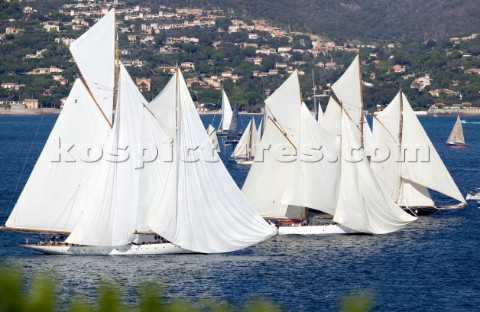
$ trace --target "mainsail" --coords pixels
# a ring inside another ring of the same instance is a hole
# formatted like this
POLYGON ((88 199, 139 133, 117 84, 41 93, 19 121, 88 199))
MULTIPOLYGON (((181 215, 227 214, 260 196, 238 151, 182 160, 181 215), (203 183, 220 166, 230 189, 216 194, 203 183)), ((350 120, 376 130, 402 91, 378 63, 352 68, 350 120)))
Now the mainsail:
POLYGON ((457 119, 455 124, 448 138, 446 143, 450 145, 465 145, 465 141, 463 131, 462 123, 460 119, 460 116, 457 116, 457 119))
POLYGON ((372 154, 372 160, 371 165, 380 185, 384 190, 396 203, 402 206, 425 206, 430 207, 434 204, 427 190, 432 189, 464 203, 464 199, 410 105, 404 94, 399 92, 389 105, 374 118, 373 144, 376 150, 372 154))
POLYGON ((230 125, 228 129, 227 138, 231 139, 235 139, 237 138, 239 134, 238 117, 239 112, 238 111, 238 107, 236 106, 233 111, 231 120, 230 125))
POLYGON ((231 157, 236 158, 248 159, 252 159, 255 155, 255 150, 258 145, 260 141, 255 122, 254 118, 252 117, 241 137, 232 154, 231 157))
POLYGON ((98 152, 104 144, 108 135, 110 128, 82 82, 77 79, 57 120, 38 160, 15 206, 6 223, 8 227, 28 230, 33 229, 51 231, 61 231, 68 232, 72 231, 80 215, 82 210, 74 205, 81 184, 97 165, 94 160, 88 156, 88 148, 92 149, 93 158, 98 156, 98 152))
MULTIPOLYGON (((213 148, 210 138, 204 130, 202 122, 195 108, 189 92, 181 74, 178 70, 171 82, 175 84, 174 92, 169 94, 170 102, 163 102, 166 111, 176 111, 176 131, 173 143, 174 154, 165 183, 153 204, 155 212, 152 214, 149 226, 152 231, 185 249, 207 253, 233 251, 252 245, 268 238, 276 233, 276 229, 268 225, 258 214, 238 188, 223 164, 215 154, 216 159, 207 159, 202 151, 210 152, 213 148)), ((161 111, 163 107, 156 107, 159 102, 152 102, 147 106, 153 111, 161 111)))
POLYGON ((224 90, 222 88, 222 118, 220 124, 220 129, 225 132, 229 130, 232 119, 232 114, 233 114, 229 99, 228 98, 224 90))

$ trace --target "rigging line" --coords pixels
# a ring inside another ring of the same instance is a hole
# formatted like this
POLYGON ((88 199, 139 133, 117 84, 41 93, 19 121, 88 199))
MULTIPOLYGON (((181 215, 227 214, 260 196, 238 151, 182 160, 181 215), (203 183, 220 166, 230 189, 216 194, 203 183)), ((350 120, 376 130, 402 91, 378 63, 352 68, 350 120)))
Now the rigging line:
POLYGON ((397 142, 398 138, 395 138, 390 132, 384 124, 379 120, 377 116, 373 115, 373 117, 386 131, 393 140, 398 144, 397 142))
POLYGON ((109 119, 107 117, 105 113, 97 101, 91 90, 87 84, 83 76, 81 75, 79 75, 79 79, 81 80, 83 84, 90 96, 93 100, 97 107, 100 111, 102 115, 108 124, 110 128, 113 128, 113 126, 109 119))
POLYGON ((359 131, 361 131, 363 138, 363 123, 361 129, 360 126, 356 124, 355 123, 347 111, 344 107, 343 102, 339 100, 339 99, 332 88, 330 86, 331 96, 337 105, 339 105, 342 110, 346 112, 345 113, 355 126, 359 131))
POLYGON ((297 148, 294 143, 290 140, 285 132, 283 132, 283 130, 279 124, 273 118, 269 116, 266 117, 270 120, 272 120, 271 121, 281 133, 287 140, 292 146, 295 150, 296 152, 297 150, 297 148))
MULTIPOLYGON (((217 110, 218 112, 218 107, 220 102, 221 104, 222 94, 220 91, 219 102, 218 100, 216 107, 215 105, 215 110, 217 110)), ((212 126, 214 126, 214 122, 217 114, 214 114, 214 116, 212 120, 212 126)), ((196 93, 197 98, 197 102, 199 102, 198 97, 198 96, 196 93)), ((219 128, 221 126, 220 124, 219 128)))
MULTIPOLYGON (((44 116, 44 114, 42 114, 35 133, 26 157, 24 162, 19 176, 13 192, 12 193, 8 206, 7 205, 9 211, 11 210, 11 206, 13 201, 13 199, 16 193, 25 169, 30 156, 32 150, 39 132, 44 116)), ((5 214, 4 219, 3 221, 2 219, 2 223, 6 223, 7 214, 5 214)))

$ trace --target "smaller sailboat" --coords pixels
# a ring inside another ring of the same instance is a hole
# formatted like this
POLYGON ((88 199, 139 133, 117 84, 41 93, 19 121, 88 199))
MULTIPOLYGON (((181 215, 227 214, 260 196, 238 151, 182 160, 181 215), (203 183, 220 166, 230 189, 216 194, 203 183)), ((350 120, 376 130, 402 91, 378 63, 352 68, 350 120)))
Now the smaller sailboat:
POLYGON ((259 134, 258 134, 254 118, 251 116, 251 120, 248 125, 239 141, 234 150, 231 156, 238 164, 251 165, 253 162, 256 147, 260 142, 259 134))
POLYGON ((238 116, 239 112, 238 111, 238 107, 235 107, 233 111, 230 126, 226 135, 226 140, 225 138, 224 143, 228 144, 237 143, 239 142, 239 135, 241 135, 241 132, 239 132, 238 121, 238 116))
POLYGON ((209 125, 207 129, 207 133, 211 140, 214 148, 217 153, 220 153, 221 151, 219 144, 218 138, 214 127, 210 124, 209 125))
POLYGON ((221 95, 222 101, 222 118, 220 122, 219 128, 217 132, 218 136, 226 136, 229 130, 231 125, 233 112, 227 95, 223 89, 222 90, 222 97, 221 95))
POLYGON ((446 143, 449 146, 459 147, 466 146, 463 131, 462 122, 459 116, 457 116, 457 119, 455 124, 446 143))

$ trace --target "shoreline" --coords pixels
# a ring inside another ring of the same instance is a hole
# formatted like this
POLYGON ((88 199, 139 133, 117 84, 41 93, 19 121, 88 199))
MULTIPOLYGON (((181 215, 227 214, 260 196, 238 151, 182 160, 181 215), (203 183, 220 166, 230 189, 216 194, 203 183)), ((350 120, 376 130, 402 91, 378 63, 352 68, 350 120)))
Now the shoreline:
MULTIPOLYGON (((26 109, 0 109, 0 116, 8 116, 15 115, 19 116, 21 115, 25 116, 38 115, 46 114, 51 115, 60 114, 61 110, 62 109, 50 108, 28 109, 24 108, 26 109)), ((214 112, 198 112, 200 116, 201 115, 220 115, 223 113, 220 111, 216 111, 214 112)), ((263 113, 257 113, 239 112, 239 115, 263 115, 263 113)))

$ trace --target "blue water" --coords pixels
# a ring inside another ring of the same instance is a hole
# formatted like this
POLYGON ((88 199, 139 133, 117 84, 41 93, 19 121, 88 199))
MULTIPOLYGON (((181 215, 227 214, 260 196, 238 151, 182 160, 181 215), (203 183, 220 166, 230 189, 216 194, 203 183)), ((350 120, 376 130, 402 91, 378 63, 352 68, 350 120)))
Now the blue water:
MULTIPOLYGON (((0 259, 20 267, 30 276, 46 271, 58 278, 59 293, 65 301, 78 293, 90 298, 94 296, 96 287, 101 280, 110 279, 125 287, 127 301, 135 302, 137 286, 146 281, 156 281, 163 284, 169 298, 216 298, 240 306, 249 299, 260 297, 268 299, 291 311, 338 311, 342 295, 358 291, 369 291, 374 297, 375 311, 480 311, 480 210, 473 201, 465 209, 454 211, 440 211, 428 217, 421 217, 419 221, 396 233, 380 236, 361 235, 351 236, 277 237, 261 244, 235 253, 214 255, 190 255, 147 257, 87 257, 45 256, 15 246, 26 238, 25 234, 0 231, 0 259)), ((56 119, 53 115, 39 116, 0 116, 0 222, 4 222, 25 182, 56 119)), ((480 186, 480 117, 465 117, 468 123, 463 125, 468 148, 449 148, 444 144, 455 121, 455 117, 419 117, 463 194, 480 186)), ((241 185, 248 171, 228 159, 232 146, 224 147, 221 155, 235 180, 241 185)), ((246 126, 249 117, 241 115, 239 124, 246 126)), ((204 122, 211 122, 213 116, 203 116, 204 122)), ((216 115, 215 126, 220 121, 216 115)))

